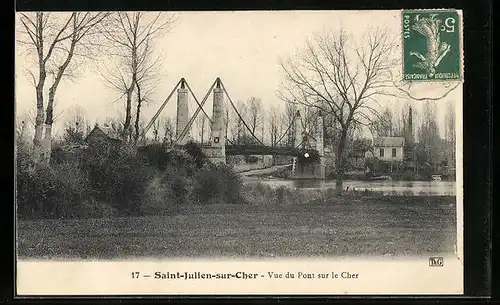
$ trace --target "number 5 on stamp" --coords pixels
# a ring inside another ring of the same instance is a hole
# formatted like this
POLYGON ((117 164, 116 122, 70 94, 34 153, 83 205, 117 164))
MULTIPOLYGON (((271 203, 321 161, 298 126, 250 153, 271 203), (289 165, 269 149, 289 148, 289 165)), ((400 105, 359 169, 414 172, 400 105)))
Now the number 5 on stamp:
POLYGON ((403 10, 402 15, 403 59, 403 79, 407 81, 461 80, 461 56, 460 21, 458 13, 452 10, 443 10, 421 11, 422 10, 409 11, 403 10))

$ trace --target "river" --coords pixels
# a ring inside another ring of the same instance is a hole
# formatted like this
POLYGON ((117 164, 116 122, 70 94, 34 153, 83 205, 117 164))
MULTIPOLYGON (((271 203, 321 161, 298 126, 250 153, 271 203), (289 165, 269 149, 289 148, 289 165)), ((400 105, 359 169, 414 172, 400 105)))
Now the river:
MULTIPOLYGON (((349 186, 349 190, 364 191, 365 189, 374 192, 380 192, 386 195, 397 195, 420 196, 425 195, 448 196, 456 196, 456 183, 453 181, 398 181, 394 180, 376 181, 361 181, 345 180, 343 184, 344 191, 349 186)), ((252 176, 247 176, 242 178, 245 184, 260 183, 276 188, 281 186, 298 189, 322 189, 335 188, 335 180, 303 179, 264 178, 252 176)))

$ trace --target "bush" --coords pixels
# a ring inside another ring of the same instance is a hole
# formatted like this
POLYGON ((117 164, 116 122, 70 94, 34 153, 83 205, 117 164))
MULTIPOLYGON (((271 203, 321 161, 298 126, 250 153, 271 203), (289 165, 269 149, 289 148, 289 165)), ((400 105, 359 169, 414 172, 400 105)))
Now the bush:
POLYGON ((114 214, 125 215, 141 215, 145 213, 159 213, 167 211, 172 204, 179 205, 194 203, 240 203, 244 201, 241 195, 242 183, 239 176, 226 164, 213 164, 207 161, 200 147, 193 142, 184 149, 174 149, 167 151, 163 145, 151 145, 141 148, 138 155, 136 148, 122 145, 117 146, 103 144, 92 145, 85 149, 73 149, 64 146, 53 150, 53 161, 48 165, 36 165, 31 162, 29 149, 19 144, 17 148, 17 195, 18 213, 21 218, 41 218, 102 217, 114 214))
POLYGON ((17 191, 18 215, 22 218, 35 218, 39 217, 58 218, 63 218, 84 217, 88 212, 90 185, 84 174, 77 168, 76 164, 70 163, 65 163, 52 166, 40 165, 29 169, 23 166, 18 166, 17 179, 17 191))
POLYGON ((186 151, 193 159, 197 168, 200 168, 208 162, 208 158, 206 156, 203 152, 201 146, 194 142, 190 141, 183 147, 186 151))
MULTIPOLYGON (((171 201, 176 204, 183 204, 188 202, 188 198, 190 197, 189 181, 185 176, 178 174, 173 177, 170 187, 171 187, 172 198, 171 201)), ((169 198, 165 198, 166 200, 171 199, 169 198)))
MULTIPOLYGON (((138 153, 139 155, 147 164, 160 170, 165 171, 170 168, 174 168, 178 171, 182 171, 182 173, 190 176, 194 174, 197 166, 195 165, 196 159, 190 154, 196 155, 196 149, 191 147, 191 154, 183 149, 170 149, 164 145, 160 144, 153 144, 139 148, 138 153)), ((198 156, 198 162, 202 162, 203 156, 198 156)))
POLYGON ((194 178, 193 195, 195 202, 204 204, 211 203, 240 203, 242 199, 240 195, 242 184, 240 177, 235 173, 234 173, 230 167, 224 164, 208 164, 198 171, 194 178))
POLYGON ((140 206, 143 201, 146 189, 150 180, 154 177, 154 170, 146 164, 143 159, 132 153, 126 150, 114 150, 103 156, 95 156, 95 152, 89 151, 82 163, 82 167, 88 176, 91 185, 93 189, 96 200, 110 203, 119 213, 127 215, 135 215, 140 213, 140 206))

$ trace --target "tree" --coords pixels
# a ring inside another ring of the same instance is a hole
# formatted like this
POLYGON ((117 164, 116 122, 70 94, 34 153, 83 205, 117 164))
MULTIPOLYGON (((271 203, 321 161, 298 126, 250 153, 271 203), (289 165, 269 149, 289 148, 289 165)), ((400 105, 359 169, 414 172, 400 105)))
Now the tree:
POLYGON ((163 130, 163 137, 162 142, 165 143, 171 144, 175 141, 176 137, 175 132, 175 121, 170 117, 164 117, 158 120, 161 121, 161 125, 163 130))
POLYGON ((445 135, 446 151, 448 155, 447 159, 454 165, 455 161, 456 132, 455 107, 453 101, 448 101, 447 106, 445 117, 445 135))
POLYGON ((90 132, 90 125, 88 121, 85 116, 85 111, 80 106, 74 106, 67 115, 63 137, 63 142, 67 144, 73 143, 74 144, 82 144, 84 140, 86 135, 90 132))
POLYGON ((370 127, 371 127, 372 134, 376 137, 389 137, 394 135, 393 120, 393 114, 391 108, 387 107, 386 107, 382 113, 378 116, 378 118, 373 121, 370 127))
POLYGON ((443 149, 441 139, 439 135, 439 129, 436 120, 436 114, 435 105, 429 102, 425 102, 422 112, 422 122, 418 131, 418 151, 417 151, 419 162, 423 164, 426 163, 434 169, 444 156, 442 155, 443 149))
POLYGON ((109 17, 111 13, 99 12, 100 13, 86 12, 58 13, 38 12, 20 14, 20 37, 17 41, 27 49, 27 55, 35 54, 38 77, 31 70, 29 71, 35 87, 36 103, 36 116, 34 140, 34 155, 35 161, 39 161, 42 144, 43 125, 45 122, 45 136, 43 142, 43 151, 42 160, 46 162, 50 159, 52 136, 52 125, 54 121, 54 101, 58 87, 64 77, 71 77, 70 66, 75 57, 90 58, 98 45, 99 26, 109 17), (44 114, 44 89, 48 74, 53 77, 48 92, 48 100, 45 115, 44 114))
POLYGON ((280 136, 281 136, 280 131, 281 129, 280 110, 278 107, 274 106, 270 106, 268 119, 269 121, 269 130, 270 142, 271 146, 274 146, 278 144, 277 141, 278 141, 280 136))
POLYGON ((159 119, 158 119, 153 123, 152 127, 153 131, 153 139, 154 143, 157 143, 159 139, 159 135, 160 125, 161 123, 159 119))
MULTIPOLYGON (((246 133, 246 129, 244 125, 242 120, 236 114, 232 115, 231 114, 230 122, 230 126, 232 138, 232 142, 236 144, 239 144, 242 138, 246 133)), ((247 105, 241 101, 237 101, 236 106, 239 112, 243 114, 247 113, 247 105)))
MULTIPOLYGON (((31 110, 27 110, 20 114, 16 114, 16 127, 15 131, 18 138, 18 140, 22 140, 26 145, 31 136, 35 126, 36 116, 31 110)), ((31 139, 31 144, 32 142, 32 137, 31 139)))
POLYGON ((285 110, 281 117, 281 124, 279 124, 285 128, 279 132, 281 136, 282 140, 278 144, 293 145, 294 137, 294 121, 297 110, 297 105, 293 103, 285 103, 285 110))
POLYGON ((124 137, 130 140, 132 133, 132 104, 134 97, 136 101, 134 142, 138 141, 139 136, 141 108, 154 91, 157 84, 161 57, 154 51, 154 42, 157 37, 171 28, 175 22, 175 15, 166 15, 160 12, 155 14, 140 12, 117 12, 111 17, 112 27, 103 27, 103 32, 110 48, 109 54, 112 58, 112 67, 104 67, 102 75, 109 86, 120 93, 119 99, 125 97, 124 137))
POLYGON ((262 101, 260 98, 252 97, 248 100, 247 115, 248 113, 248 123, 252 133, 255 135, 256 131, 257 131, 258 127, 262 125, 264 121, 263 116, 264 118, 263 111, 262 101))
POLYGON ((200 113, 196 119, 196 123, 199 134, 200 142, 202 144, 208 139, 205 137, 208 132, 209 134, 208 129, 209 125, 208 122, 209 122, 207 117, 204 113, 200 113))
POLYGON ((303 51, 298 53, 296 58, 288 58, 280 63, 285 76, 285 81, 279 93, 284 100, 301 104, 319 109, 324 113, 333 115, 340 128, 340 136, 336 145, 336 190, 341 193, 343 180, 345 158, 344 154, 347 144, 348 133, 354 124, 360 124, 367 125, 370 121, 369 113, 376 114, 377 112, 369 103, 378 94, 382 94, 391 76, 390 71, 395 62, 391 58, 395 44, 391 42, 383 31, 369 31, 361 46, 353 44, 344 30, 335 33, 330 31, 323 34, 316 34, 313 38, 308 40, 303 51))

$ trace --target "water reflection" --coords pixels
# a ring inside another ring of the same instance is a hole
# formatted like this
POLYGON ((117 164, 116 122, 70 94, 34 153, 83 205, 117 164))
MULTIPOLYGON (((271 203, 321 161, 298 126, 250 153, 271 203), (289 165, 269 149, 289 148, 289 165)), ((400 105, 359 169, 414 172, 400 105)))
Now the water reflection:
MULTIPOLYGON (((380 192, 386 195, 395 195, 418 196, 426 195, 449 196, 456 196, 456 183, 452 181, 394 181, 361 181, 345 180, 343 184, 344 189, 360 191, 368 190, 374 192, 380 192)), ((270 179, 253 177, 245 177, 244 182, 248 184, 261 182, 274 188, 282 186, 291 188, 304 189, 322 189, 335 188, 335 180, 330 180, 326 181, 313 179, 303 179, 291 180, 275 178, 270 179)))

